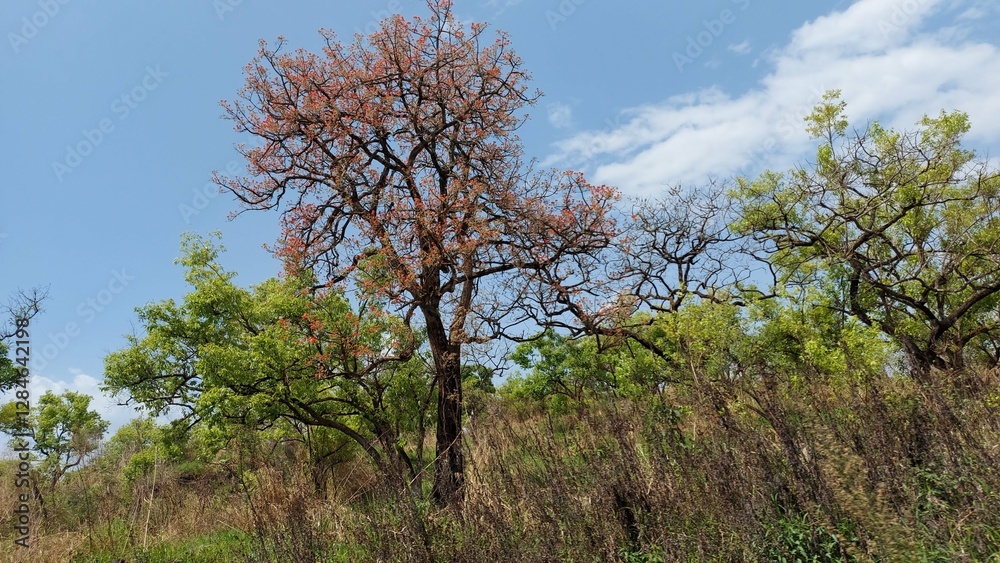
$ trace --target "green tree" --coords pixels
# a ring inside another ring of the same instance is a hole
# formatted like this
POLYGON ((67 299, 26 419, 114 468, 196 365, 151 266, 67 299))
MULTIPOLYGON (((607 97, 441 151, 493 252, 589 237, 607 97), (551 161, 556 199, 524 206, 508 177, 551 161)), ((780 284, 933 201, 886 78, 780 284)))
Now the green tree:
POLYGON ((11 401, 0 406, 0 431, 9 435, 31 433, 32 429, 30 417, 23 414, 31 412, 21 408, 19 409, 16 401, 11 401))
POLYGON ((9 348, 4 342, 0 341, 0 391, 4 391, 12 388, 15 384, 14 382, 21 378, 20 373, 15 363, 9 356, 9 348))
POLYGON ((561 396, 580 402, 586 395, 610 391, 615 387, 614 370, 610 355, 602 354, 592 337, 573 339, 552 330, 546 330, 536 338, 520 344, 514 350, 510 358, 522 371, 523 380, 517 384, 517 388, 535 399, 561 396))
MULTIPOLYGON (((432 379, 423 357, 412 352, 420 343, 398 317, 385 313, 377 302, 361 303, 356 312, 340 290, 315 289, 316 281, 307 272, 297 271, 244 290, 233 283, 234 274, 226 271, 217 261, 220 249, 200 237, 185 237, 180 262, 187 270, 185 277, 193 289, 179 305, 172 300, 150 304, 138 310, 145 334, 128 337, 129 346, 105 358, 105 389, 140 404, 156 415, 176 406, 185 413, 177 423, 189 427, 203 423, 224 430, 234 424, 248 429, 277 429, 283 437, 296 436, 314 448, 327 445, 332 451, 340 446, 324 438, 322 428, 346 436, 366 452, 379 467, 397 474, 404 468, 418 485, 422 469, 405 447, 405 436, 424 420, 433 404, 432 379)), ((312 450, 316 459, 331 452, 312 450)))
POLYGON ((955 112, 923 118, 914 132, 896 132, 873 122, 864 130, 850 134, 839 92, 830 92, 807 119, 809 134, 820 140, 815 165, 782 174, 769 172, 754 181, 741 181, 737 192, 743 206, 738 228, 769 246, 767 259, 782 272, 781 282, 789 286, 824 285, 831 291, 831 306, 888 335, 900 345, 916 375, 922 376, 932 368, 961 369, 971 357, 992 367, 1000 363, 1000 188, 997 169, 961 145, 970 126, 966 114, 955 112))
MULTIPOLYGON (((663 390, 666 384, 677 381, 677 365, 684 365, 676 354, 678 341, 675 334, 664 330, 667 324, 666 319, 676 317, 678 310, 653 315, 648 313, 635 315, 624 322, 629 326, 627 338, 598 335, 570 337, 550 329, 544 331, 535 338, 519 344, 508 358, 521 369, 519 376, 508 381, 504 388, 506 393, 545 400, 557 407, 569 400, 580 402, 587 397, 602 396, 644 397, 663 390), (638 336, 645 344, 638 344, 633 336, 638 336)), ((699 302, 695 297, 681 311, 696 307, 699 302)))
POLYGON ((29 417, 17 416, 13 409, 14 403, 9 403, 0 408, 0 430, 9 434, 30 429, 34 436, 33 450, 39 455, 39 471, 49 479, 48 487, 51 491, 68 471, 82 464, 98 447, 109 424, 97 412, 90 410, 91 397, 85 394, 67 391, 59 395, 47 391, 38 400, 29 417))
POLYGON ((150 473, 158 460, 180 460, 183 455, 178 445, 170 440, 170 425, 157 425, 155 418, 149 417, 134 419, 120 428, 104 443, 100 458, 95 461, 95 465, 122 475, 128 485, 150 473))
POLYGON ((496 390, 493 381, 494 370, 487 366, 477 363, 475 364, 466 364, 462 366, 462 375, 463 383, 467 388, 481 391, 487 394, 493 394, 496 390))

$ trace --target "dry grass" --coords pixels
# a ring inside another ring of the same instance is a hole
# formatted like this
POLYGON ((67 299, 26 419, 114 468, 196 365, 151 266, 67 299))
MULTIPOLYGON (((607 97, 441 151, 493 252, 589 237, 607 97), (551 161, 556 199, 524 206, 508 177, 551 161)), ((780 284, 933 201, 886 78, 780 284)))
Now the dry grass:
MULTIPOLYGON (((996 400, 957 392, 943 376, 933 389, 902 378, 834 385, 820 380, 803 384, 743 387, 732 382, 704 382, 700 388, 683 387, 639 401, 607 398, 591 399, 557 415, 538 405, 514 405, 497 398, 487 401, 470 426, 466 501, 460 511, 441 509, 403 490, 398 481, 378 476, 362 458, 339 465, 319 491, 306 463, 271 458, 259 451, 232 451, 228 461, 191 478, 165 463, 156 478, 124 486, 119 476, 90 469, 77 472, 47 502, 49 520, 36 523, 38 541, 32 550, 2 550, 10 561, 65 561, 88 553, 130 557, 164 545, 181 545, 205 534, 241 531, 230 551, 236 561, 740 561, 809 558, 816 561, 1000 560, 1000 479, 996 472, 1000 440, 996 400)), ((13 479, 7 466, 0 475, 0 505, 13 505, 13 479)), ((0 515, 2 539, 9 546, 9 511, 0 515)), ((994 377, 983 373, 983 390, 999 388, 994 377)))

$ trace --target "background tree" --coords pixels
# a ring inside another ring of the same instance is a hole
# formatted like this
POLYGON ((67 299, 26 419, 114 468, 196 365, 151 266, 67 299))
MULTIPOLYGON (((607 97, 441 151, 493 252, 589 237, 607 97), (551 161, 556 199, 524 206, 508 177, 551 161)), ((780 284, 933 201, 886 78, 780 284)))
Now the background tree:
POLYGON ((620 257, 613 266, 616 273, 608 277, 621 279, 627 292, 654 311, 663 312, 678 311, 684 303, 694 300, 741 303, 740 293, 753 289, 747 284, 759 270, 747 260, 753 243, 748 237, 733 230, 730 225, 738 218, 738 209, 727 185, 712 183, 704 187, 686 188, 677 186, 668 188, 663 197, 639 201, 634 205, 632 217, 624 234, 620 257))
MULTIPOLYGON (((58 395, 47 390, 37 401, 27 421, 27 428, 34 432, 34 441, 32 448, 40 458, 39 471, 48 477, 50 492, 69 470, 81 465, 89 455, 96 451, 109 425, 98 413, 89 409, 91 399, 89 395, 68 391, 58 395)), ((13 403, 7 403, 0 411, 0 431, 7 433, 24 432, 25 417, 16 415, 13 403)))
POLYGON ((15 385, 15 381, 21 380, 21 372, 9 354, 10 350, 6 342, 0 339, 0 392, 9 390, 15 385))
POLYGON ((970 129, 966 114, 956 112, 923 118, 917 131, 902 133, 886 129, 876 122, 852 136, 846 136, 848 124, 838 92, 830 92, 807 119, 809 133, 820 140, 815 165, 785 174, 766 173, 754 182, 742 181, 739 191, 743 207, 740 228, 768 245, 768 260, 781 270, 784 284, 826 283, 837 299, 830 305, 897 340, 918 376, 926 374, 930 368, 961 369, 972 354, 992 367, 1000 361, 996 339, 1000 325, 1000 178, 995 167, 962 146, 962 137, 970 129))
POLYGON ((22 290, 17 291, 3 311, 7 325, 0 328, 0 393, 12 389, 18 381, 24 378, 24 370, 28 367, 18 365, 9 355, 11 350, 9 345, 12 340, 25 340, 19 335, 24 334, 32 335, 32 330, 21 330, 15 322, 19 319, 25 319, 30 320, 42 311, 41 306, 47 296, 47 288, 34 288, 26 291, 22 290))
POLYGON ((610 353, 602 353, 593 337, 572 339, 548 329, 538 338, 519 344, 509 357, 522 371, 523 380, 519 385, 520 390, 536 399, 555 398, 557 403, 564 397, 579 402, 588 394, 610 392, 618 386, 615 377, 615 367, 610 353))
POLYGON ((675 378, 677 371, 687 371, 687 366, 677 365, 676 342, 662 339, 662 327, 667 318, 677 315, 684 307, 707 303, 746 305, 749 300, 772 296, 766 282, 774 280, 773 268, 752 258, 760 243, 731 227, 738 218, 739 208, 725 183, 713 183, 699 187, 670 186, 661 197, 632 201, 630 213, 608 244, 586 253, 561 253, 533 273, 531 289, 523 312, 542 326, 560 329, 571 337, 594 336, 595 351, 640 358, 644 377, 650 389, 656 389, 658 384, 675 378), (654 363, 661 372, 658 377, 649 372, 654 363), (757 289, 762 283, 767 291, 757 289))
POLYGON ((11 401, 0 406, 0 431, 9 435, 29 433, 33 430, 28 416, 19 415, 20 409, 18 409, 15 401, 11 401))
POLYGON ((454 19, 449 1, 429 3, 431 18, 408 21, 398 15, 383 21, 379 31, 346 47, 330 31, 322 31, 326 44, 320 55, 304 52, 284 53, 263 43, 258 57, 250 64, 241 99, 225 107, 237 130, 251 134, 261 145, 240 150, 249 163, 247 177, 218 177, 218 182, 250 209, 283 209, 285 255, 324 276, 320 281, 335 284, 351 279, 363 294, 397 308, 408 326, 420 320, 434 363, 438 391, 436 461, 433 497, 445 504, 461 499, 465 463, 462 448, 462 345, 485 342, 508 334, 522 321, 518 308, 526 289, 522 274, 542 269, 567 256, 586 253, 607 244, 612 226, 607 215, 616 195, 611 188, 590 186, 580 174, 536 173, 522 162, 522 147, 515 133, 525 117, 518 113, 538 97, 527 92, 527 76, 503 32, 489 42, 483 24, 464 25, 454 19))

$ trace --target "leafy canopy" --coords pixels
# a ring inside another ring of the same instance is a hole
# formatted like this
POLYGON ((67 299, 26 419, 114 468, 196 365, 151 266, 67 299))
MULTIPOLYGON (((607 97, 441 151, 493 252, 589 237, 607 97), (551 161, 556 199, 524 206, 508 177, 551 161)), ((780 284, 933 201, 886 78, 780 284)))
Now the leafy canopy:
POLYGON ((820 140, 815 165, 782 174, 768 171, 755 181, 741 181, 737 194, 742 204, 742 216, 736 228, 769 245, 769 261, 781 271, 784 285, 825 284, 838 299, 831 305, 898 341, 918 373, 931 368, 960 368, 971 358, 993 367, 1000 359, 997 335, 1000 328, 1000 179, 996 168, 961 144, 970 127, 967 115, 956 111, 922 119, 914 132, 896 132, 873 121, 865 130, 848 135, 844 102, 832 91, 807 119, 809 133, 820 140))
POLYGON ((381 462, 385 448, 393 449, 397 435, 411 423, 418 409, 426 407, 428 379, 423 359, 411 352, 419 343, 398 317, 386 314, 376 302, 363 303, 356 311, 338 289, 313 291, 315 279, 301 271, 245 289, 233 284, 234 275, 218 264, 219 247, 200 237, 187 236, 182 245, 186 279, 193 289, 180 304, 168 300, 138 309, 145 334, 128 337, 128 347, 106 357, 106 390, 124 395, 158 415, 175 406, 185 414, 179 422, 189 427, 202 423, 223 429, 232 424, 263 430, 282 421, 339 431, 381 462), (383 452, 376 447, 381 439, 383 452))

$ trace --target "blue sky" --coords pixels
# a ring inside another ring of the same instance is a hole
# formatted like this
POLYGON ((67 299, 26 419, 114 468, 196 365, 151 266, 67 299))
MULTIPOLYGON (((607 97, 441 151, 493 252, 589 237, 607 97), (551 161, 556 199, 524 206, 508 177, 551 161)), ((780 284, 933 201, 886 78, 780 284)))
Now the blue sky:
MULTIPOLYGON (((276 274, 280 267, 261 246, 277 239, 278 216, 258 213, 227 219, 237 205, 210 184, 211 171, 242 166, 232 145, 242 140, 221 117, 220 100, 234 98, 259 41, 284 36, 292 47, 318 48, 320 27, 332 29, 344 39, 373 27, 389 13, 425 13, 423 1, 386 0, 336 3, 305 0, 281 3, 244 0, 185 0, 170 2, 35 0, 0 5, 0 70, 5 78, 0 98, 3 145, 3 211, 0 215, 0 297, 30 286, 49 285, 51 298, 33 326, 33 391, 72 389, 98 395, 104 355, 124 345, 123 334, 138 330, 134 309, 150 301, 184 296, 182 272, 175 264, 181 233, 221 230, 227 251, 222 260, 247 285, 276 274)), ((593 181, 615 185, 628 195, 655 197, 664 185, 691 184, 789 166, 810 156, 800 120, 826 89, 841 88, 855 123, 877 118, 899 127, 911 126, 922 114, 961 108, 971 114, 971 143, 983 151, 1000 144, 1000 6, 986 0, 880 0, 795 2, 728 0, 694 2, 567 0, 455 0, 459 19, 483 21, 506 31, 543 94, 521 134, 529 154, 550 165, 584 170, 593 181)), ((94 405, 117 426, 135 414, 99 396, 94 405)))

